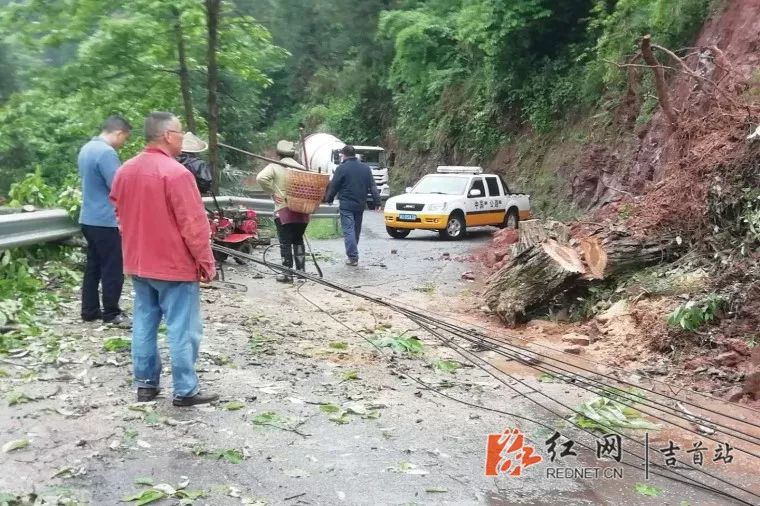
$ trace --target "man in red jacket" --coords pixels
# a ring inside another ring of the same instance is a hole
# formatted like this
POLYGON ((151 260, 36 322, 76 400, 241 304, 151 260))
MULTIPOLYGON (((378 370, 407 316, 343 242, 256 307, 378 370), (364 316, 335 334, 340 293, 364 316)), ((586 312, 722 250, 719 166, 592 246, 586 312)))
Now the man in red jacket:
POLYGON ((124 272, 132 277, 135 294, 133 322, 132 355, 138 403, 151 400, 159 393, 161 361, 157 345, 157 331, 163 315, 166 320, 171 358, 175 406, 188 406, 215 401, 219 396, 200 392, 195 368, 202 332, 200 306, 199 281, 211 281, 215 276, 215 264, 210 246, 210 227, 193 174, 174 159, 181 151, 183 132, 179 119, 169 112, 153 112, 145 119, 145 136, 148 144, 144 151, 122 165, 114 178, 110 198, 114 204, 121 231, 124 272))

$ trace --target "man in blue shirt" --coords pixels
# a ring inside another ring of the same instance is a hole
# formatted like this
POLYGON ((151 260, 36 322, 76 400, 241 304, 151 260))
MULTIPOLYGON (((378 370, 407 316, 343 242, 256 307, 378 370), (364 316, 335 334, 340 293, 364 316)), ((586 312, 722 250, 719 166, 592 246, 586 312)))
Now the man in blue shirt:
POLYGON ((339 207, 340 219, 344 240, 345 249, 347 257, 346 264, 352 266, 358 265, 359 252, 358 247, 363 218, 363 213, 367 206, 367 195, 371 193, 375 210, 381 210, 381 199, 369 166, 357 160, 355 149, 352 145, 345 145, 341 150, 341 157, 342 163, 336 168, 325 199, 326 203, 332 203, 336 195, 339 200, 339 207))
POLYGON ((82 204, 79 221, 84 235, 87 241, 87 261, 83 280, 81 317, 85 322, 101 319, 105 322, 128 327, 130 322, 122 313, 119 304, 124 278, 122 260, 121 240, 114 208, 108 198, 114 176, 121 163, 116 151, 122 147, 129 137, 132 127, 125 119, 119 116, 111 116, 105 120, 100 135, 92 139, 81 148, 78 158, 78 164, 82 190, 82 204), (102 310, 100 302, 99 287, 102 283, 102 310))

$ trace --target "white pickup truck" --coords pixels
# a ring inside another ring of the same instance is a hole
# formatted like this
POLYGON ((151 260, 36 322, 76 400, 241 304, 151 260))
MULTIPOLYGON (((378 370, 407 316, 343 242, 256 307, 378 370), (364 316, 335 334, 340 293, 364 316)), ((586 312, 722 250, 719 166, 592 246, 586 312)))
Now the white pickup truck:
POLYGON ((442 238, 456 240, 460 239, 465 235, 467 227, 482 226, 493 226, 517 228, 520 220, 529 219, 531 214, 529 195, 520 193, 511 193, 501 177, 495 174, 483 174, 481 167, 449 166, 438 166, 437 173, 425 175, 414 187, 406 188, 406 193, 388 199, 384 209, 384 216, 387 233, 392 237, 399 239, 407 237, 412 230, 418 229, 438 231, 442 238))

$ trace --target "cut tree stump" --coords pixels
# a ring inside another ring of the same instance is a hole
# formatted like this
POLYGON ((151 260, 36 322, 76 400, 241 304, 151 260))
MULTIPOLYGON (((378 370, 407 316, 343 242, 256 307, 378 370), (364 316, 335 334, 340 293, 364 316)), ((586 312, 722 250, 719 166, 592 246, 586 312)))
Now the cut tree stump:
POLYGON ((557 221, 549 221, 545 222, 537 219, 520 221, 518 232, 519 234, 519 242, 513 245, 512 252, 513 257, 517 256, 530 247, 536 244, 540 244, 548 239, 552 239, 556 241, 560 244, 565 245, 569 243, 570 235, 569 227, 562 223, 557 221))
POLYGON ((580 245, 582 252, 582 257, 588 268, 587 278, 600 280, 604 278, 606 269, 608 262, 608 256, 598 237, 585 238, 580 241, 580 245))
POLYGON ((629 273, 673 258, 679 247, 673 237, 660 237, 641 241, 633 238, 621 229, 606 230, 604 234, 571 241, 569 229, 559 222, 544 223, 539 220, 528 220, 520 223, 520 242, 514 246, 512 259, 489 278, 484 296, 489 309, 495 313, 510 327, 524 320, 527 314, 546 307, 561 294, 570 289, 579 288, 597 281, 629 273))
POLYGON ((576 251, 572 247, 562 245, 550 239, 538 244, 534 244, 512 259, 489 279, 485 297, 487 305, 509 326, 513 326, 520 322, 528 310, 552 298, 585 273, 585 269, 576 251))

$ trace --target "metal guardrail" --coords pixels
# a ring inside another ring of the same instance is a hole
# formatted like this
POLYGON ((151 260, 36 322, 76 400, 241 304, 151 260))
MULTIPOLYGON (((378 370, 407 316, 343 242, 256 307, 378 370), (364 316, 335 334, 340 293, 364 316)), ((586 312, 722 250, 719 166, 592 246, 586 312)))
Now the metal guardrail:
MULTIPOLYGON (((274 204, 271 198, 267 199, 227 196, 220 196, 215 199, 223 209, 226 206, 240 206, 250 208, 256 211, 258 215, 265 216, 272 216, 274 212, 274 204)), ((323 204, 310 216, 320 218, 337 218, 339 213, 337 205, 323 204)), ((202 200, 207 207, 215 205, 212 197, 204 197, 202 200)))
MULTIPOLYGON (((0 214, 0 250, 10 249, 29 245, 62 240, 70 238, 80 233, 80 228, 71 218, 67 212, 61 209, 51 209, 29 212, 13 212, 9 214, 0 214)), ((253 209, 261 216, 272 216, 274 211, 274 202, 270 199, 261 199, 226 196, 219 196, 216 201, 223 207, 228 206, 241 206, 253 209)), ((327 205, 323 204, 312 216, 320 218, 336 218, 338 214, 338 205, 327 205)), ((206 196, 203 200, 206 206, 213 205, 213 199, 206 196)))
POLYGON ((17 213, 0 215, 0 250, 9 249, 34 244, 66 239, 79 233, 80 229, 72 220, 68 213, 60 208, 24 213, 17 213))

